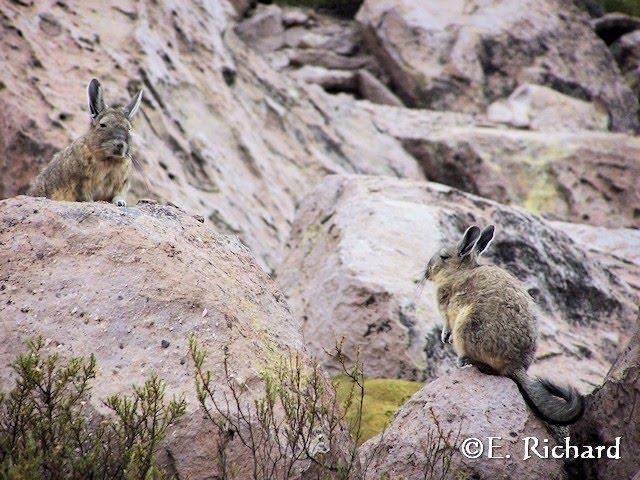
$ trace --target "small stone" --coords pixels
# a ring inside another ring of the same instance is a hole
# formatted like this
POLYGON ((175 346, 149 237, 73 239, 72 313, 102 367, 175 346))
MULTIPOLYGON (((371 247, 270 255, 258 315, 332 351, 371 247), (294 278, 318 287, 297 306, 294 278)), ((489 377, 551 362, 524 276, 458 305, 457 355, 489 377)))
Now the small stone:
POLYGON ((170 346, 170 342, 166 340, 163 339, 161 342, 161 347, 166 349, 167 348, 170 346))

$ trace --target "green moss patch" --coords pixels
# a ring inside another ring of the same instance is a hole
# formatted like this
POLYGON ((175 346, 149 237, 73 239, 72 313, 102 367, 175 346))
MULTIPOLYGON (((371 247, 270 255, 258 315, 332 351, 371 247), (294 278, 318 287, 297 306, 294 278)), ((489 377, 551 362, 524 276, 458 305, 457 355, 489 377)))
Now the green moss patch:
MULTIPOLYGON (((406 401, 424 385, 422 383, 395 379, 371 378, 364 381, 365 392, 363 401, 361 434, 358 443, 361 444, 382 431, 393 418, 395 414, 406 401)), ((351 380, 345 375, 336 375, 332 380, 341 404, 347 397, 351 387, 351 380)), ((358 405, 354 403, 346 414, 347 419, 351 425, 355 425, 358 405)), ((357 432, 352 432, 353 436, 357 432)))

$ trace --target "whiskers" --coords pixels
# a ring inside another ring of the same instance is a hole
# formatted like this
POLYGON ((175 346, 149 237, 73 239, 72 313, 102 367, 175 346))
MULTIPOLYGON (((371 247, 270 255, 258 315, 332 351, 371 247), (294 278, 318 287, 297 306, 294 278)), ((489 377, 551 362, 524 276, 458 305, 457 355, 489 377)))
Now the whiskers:
POLYGON ((414 292, 414 298, 416 302, 419 300, 422 295, 425 286, 427 281, 427 277, 428 267, 427 267, 420 273, 420 277, 419 278, 416 282, 416 286, 414 292))
POLYGON ((144 172, 142 163, 136 155, 130 152, 130 157, 134 172, 138 173, 135 177, 140 180, 142 184, 144 189, 148 195, 152 195, 152 189, 150 184, 144 172))

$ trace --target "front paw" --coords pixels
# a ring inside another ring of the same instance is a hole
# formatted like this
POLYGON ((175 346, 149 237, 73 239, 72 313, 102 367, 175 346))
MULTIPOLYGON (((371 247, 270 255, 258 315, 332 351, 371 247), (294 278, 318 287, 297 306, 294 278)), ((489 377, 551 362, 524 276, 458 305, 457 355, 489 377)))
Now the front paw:
POLYGON ((441 342, 444 343, 451 343, 452 341, 451 335, 451 331, 447 330, 448 329, 443 329, 441 333, 441 342))
POLYGON ((127 206, 126 201, 122 198, 114 198, 112 202, 115 205, 119 207, 125 207, 127 206))
POLYGON ((467 357, 458 357, 457 360, 457 366, 461 368, 465 366, 470 365, 472 364, 471 360, 467 357))

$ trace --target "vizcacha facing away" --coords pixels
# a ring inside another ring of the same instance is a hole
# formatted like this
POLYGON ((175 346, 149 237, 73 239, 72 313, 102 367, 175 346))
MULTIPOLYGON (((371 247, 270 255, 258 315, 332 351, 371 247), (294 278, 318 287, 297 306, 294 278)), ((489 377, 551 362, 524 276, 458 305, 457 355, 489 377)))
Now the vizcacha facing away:
POLYGON ((78 201, 108 201, 120 206, 126 206, 126 197, 129 187, 132 164, 131 129, 131 120, 139 108, 143 91, 138 92, 125 108, 114 108, 106 106, 102 88, 98 80, 92 79, 88 87, 89 106, 91 119, 89 130, 63 150, 57 153, 31 185, 27 195, 46 197, 55 200, 78 201))
POLYGON ((540 418, 554 425, 566 425, 576 422, 581 416, 584 409, 583 399, 574 388, 556 385, 547 380, 531 377, 526 372, 533 361, 537 345, 537 311, 532 298, 519 280, 499 266, 479 264, 478 259, 493 239, 495 228, 490 226, 481 231, 476 225, 468 228, 458 244, 443 248, 430 259, 424 273, 423 281, 430 280, 436 283, 438 304, 443 318, 442 341, 452 343, 457 354, 459 366, 473 364, 485 373, 503 375, 515 381, 526 402, 540 418))

